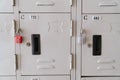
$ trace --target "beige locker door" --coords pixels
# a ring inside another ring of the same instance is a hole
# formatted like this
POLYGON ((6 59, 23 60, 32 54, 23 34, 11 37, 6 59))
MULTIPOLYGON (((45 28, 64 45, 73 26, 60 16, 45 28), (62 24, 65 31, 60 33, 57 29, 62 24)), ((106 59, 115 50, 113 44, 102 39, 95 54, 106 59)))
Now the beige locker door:
POLYGON ((83 13, 120 13, 120 0, 83 0, 83 4, 82 2, 83 6, 83 13))
POLYGON ((15 69, 16 71, 15 64, 15 45, 14 42, 15 44, 14 39, 14 30, 13 19, 13 15, 11 14, 7 15, 9 14, 0 14, 0 75, 15 75, 15 69))
POLYGON ((14 0, 0 0, 0 12, 13 12, 14 0))
POLYGON ((16 77, 0 77, 0 80, 16 80, 16 77))
POLYGON ((88 14, 84 15, 83 16, 82 28, 85 30, 84 35, 86 35, 86 40, 84 44, 82 46, 82 75, 85 76, 119 76, 120 74, 120 67, 119 69, 120 61, 120 43, 120 15, 118 14, 109 14, 87 15, 88 14))
POLYGON ((22 80, 49 80, 47 79, 52 80, 70 80, 70 76, 29 76, 25 77, 22 77, 22 80))
POLYGON ((71 26, 70 21, 70 14, 21 14, 20 25, 21 30, 22 28, 22 35, 24 40, 22 45, 21 46, 21 71, 22 75, 40 75, 57 74, 70 74, 70 30, 71 26))
POLYGON ((20 11, 23 12, 70 12, 71 4, 72 6, 72 0, 21 0, 19 1, 20 11))
POLYGON ((120 77, 90 77, 92 78, 89 77, 87 78, 83 78, 80 80, 119 80, 120 78, 120 77))

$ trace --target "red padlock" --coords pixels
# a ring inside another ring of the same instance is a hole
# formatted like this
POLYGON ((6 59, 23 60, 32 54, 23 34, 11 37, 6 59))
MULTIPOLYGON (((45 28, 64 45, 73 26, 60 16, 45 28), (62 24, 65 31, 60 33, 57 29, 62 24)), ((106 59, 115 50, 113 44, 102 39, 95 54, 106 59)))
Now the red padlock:
POLYGON ((15 41, 17 44, 21 44, 23 40, 23 37, 19 35, 17 36, 15 36, 15 41))

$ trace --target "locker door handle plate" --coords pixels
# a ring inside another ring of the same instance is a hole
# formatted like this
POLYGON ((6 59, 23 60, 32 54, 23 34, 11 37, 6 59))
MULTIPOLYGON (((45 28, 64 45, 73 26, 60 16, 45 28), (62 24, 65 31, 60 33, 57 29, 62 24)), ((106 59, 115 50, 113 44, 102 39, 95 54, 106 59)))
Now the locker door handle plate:
POLYGON ((54 6, 56 4, 52 1, 40 1, 42 2, 38 1, 40 2, 36 2, 36 6, 54 6))
POLYGON ((100 2, 99 5, 101 7, 108 7, 117 6, 117 3, 115 2, 100 2))

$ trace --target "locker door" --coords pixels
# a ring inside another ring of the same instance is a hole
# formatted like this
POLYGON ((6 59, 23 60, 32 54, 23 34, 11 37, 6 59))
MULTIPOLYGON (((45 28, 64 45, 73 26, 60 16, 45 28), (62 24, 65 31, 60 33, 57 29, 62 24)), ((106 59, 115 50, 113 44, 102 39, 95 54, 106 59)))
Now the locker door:
POLYGON ((120 13, 120 0, 83 0, 83 13, 120 13))
POLYGON ((23 12, 70 12, 70 8, 72 4, 72 0, 20 0, 19 3, 20 7, 20 11, 23 12))
POLYGON ((70 14, 21 14, 20 26, 22 30, 22 33, 24 40, 21 46, 21 70, 22 75, 39 75, 56 74, 70 74, 70 31, 70 25, 71 27, 70 20, 70 14))
POLYGON ((89 78, 83 78, 80 80, 120 80, 120 77, 91 77, 93 78, 87 77, 89 78))
POLYGON ((97 15, 83 15, 83 23, 82 27, 84 31, 83 33, 85 38, 87 39, 83 41, 85 42, 82 46, 82 75, 85 76, 112 76, 116 75, 119 76, 120 74, 120 67, 119 69, 120 61, 120 43, 120 15, 118 14, 103 14, 99 15, 99 14, 97 15))
POLYGON ((0 12, 13 12, 14 0, 0 0, 0 12))
POLYGON ((14 77, 0 77, 0 80, 16 80, 16 78, 14 77))
POLYGON ((49 80, 47 79, 52 80, 70 80, 70 77, 68 76, 39 76, 41 77, 37 76, 29 76, 25 77, 22 77, 22 80, 49 80))
POLYGON ((13 15, 9 14, 10 15, 4 14, 0 14, 0 61, 1 59, 0 64, 0 75, 15 75, 15 52, 14 37, 14 30, 13 19, 13 15))

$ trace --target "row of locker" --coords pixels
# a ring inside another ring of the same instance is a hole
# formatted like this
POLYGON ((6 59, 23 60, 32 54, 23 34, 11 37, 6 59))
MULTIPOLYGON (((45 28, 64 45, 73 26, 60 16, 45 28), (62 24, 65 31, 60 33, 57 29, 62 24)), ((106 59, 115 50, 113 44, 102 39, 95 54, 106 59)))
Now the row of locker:
POLYGON ((0 65, 0 75, 16 75, 17 63, 18 63, 17 57, 20 57, 20 62, 19 70, 21 71, 21 75, 70 75, 71 68, 72 64, 72 56, 70 50, 71 38, 72 30, 72 23, 71 16, 69 13, 63 14, 44 14, 40 13, 42 14, 20 14, 20 23, 19 21, 20 27, 16 27, 15 25, 15 21, 13 17, 13 14, 0 14, 0 37, 1 35, 0 42, 0 50, 1 48, 0 55, 0 60, 1 58, 0 65), (20 46, 20 48, 21 54, 16 56, 16 53, 18 53, 15 49, 15 44, 21 45, 20 46), (16 43, 16 37, 19 37, 17 36, 22 36, 23 40, 20 44, 16 43))
MULTIPOLYGON (((21 80, 49 80, 47 79, 52 80, 70 80, 70 77, 66 76, 68 77, 53 76, 55 77, 51 76, 39 76, 41 77, 35 76, 24 76, 26 77, 22 77, 21 80)), ((80 80, 120 80, 120 77, 89 77, 87 78, 83 78, 80 80)), ((0 80, 16 80, 16 78, 14 77, 1 77, 0 80)))
MULTIPOLYGON (((22 12, 71 12, 72 0, 19 0, 19 11, 22 12), (28 3, 29 1, 29 5, 28 3)), ((119 11, 120 5, 120 0, 82 0, 82 13, 120 13, 120 9, 119 11)), ((13 12, 14 8, 14 6, 16 6, 15 2, 16 4, 16 1, 14 0, 1 0, 0 3, 0 12, 13 12)))
MULTIPOLYGON (((20 54, 21 60, 21 74, 24 75, 35 75, 56 74, 70 74, 71 67, 72 65, 71 60, 70 47, 71 31, 72 25, 70 15, 70 14, 65 13, 67 14, 20 14, 20 22, 21 36, 23 36, 23 41, 21 45, 20 43, 21 51, 21 56, 20 54), (35 37, 35 40, 40 42, 35 43, 33 44, 37 44, 39 43, 40 45, 33 46, 32 42, 34 41, 32 37, 35 37), (35 46, 40 47, 36 50, 35 54, 33 49, 35 46)), ((84 31, 82 34, 83 39, 82 46, 82 75, 85 76, 109 76, 114 75, 119 76, 120 74, 120 70, 119 66, 120 64, 119 55, 120 49, 119 51, 120 43, 119 37, 120 31, 120 15, 118 14, 96 14, 98 15, 90 14, 84 14, 82 18, 83 22, 82 23, 82 27, 84 31)), ((1 20, 0 27, 0 37, 1 35, 0 42, 1 53, 0 59, 2 59, 0 62, 3 65, 0 65, 0 75, 15 75, 16 64, 15 51, 15 39, 14 41, 15 33, 15 29, 13 15, 7 14, 1 14, 0 17, 0 22, 1 20)))
MULTIPOLYGON (((18 2, 19 4, 18 3, 19 7, 19 11, 22 12, 71 12, 71 10, 72 0, 19 0, 18 2)), ((0 3, 0 12, 13 12, 14 10, 15 5, 16 7, 16 2, 18 1, 15 0, 1 0, 0 3)))
POLYGON ((83 78, 80 80, 120 80, 120 77, 89 77, 87 78, 83 78))

